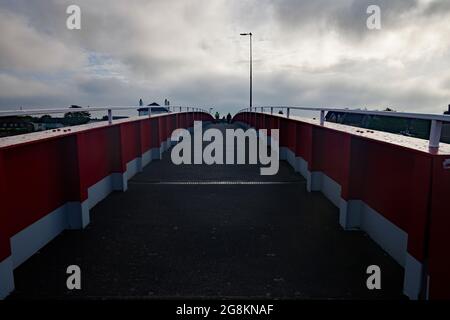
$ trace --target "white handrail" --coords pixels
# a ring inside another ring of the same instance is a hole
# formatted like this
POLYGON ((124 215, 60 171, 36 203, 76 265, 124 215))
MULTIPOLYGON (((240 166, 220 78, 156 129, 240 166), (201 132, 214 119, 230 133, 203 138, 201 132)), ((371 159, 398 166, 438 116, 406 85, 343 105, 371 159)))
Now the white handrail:
MULTIPOLYGON (((113 106, 109 107, 82 107, 76 108, 72 107, 60 108, 48 108, 50 109, 42 108, 31 109, 15 110, 0 110, 0 117, 18 116, 31 115, 54 114, 72 112, 90 112, 114 110, 137 110, 141 108, 150 108, 153 106, 113 106)), ((171 110, 175 111, 179 110, 181 112, 183 109, 190 112, 197 111, 210 113, 202 108, 196 107, 172 106, 162 106, 162 108, 166 108, 170 111, 171 110)))
POLYGON ((284 106, 262 106, 260 107, 246 108, 239 111, 238 113, 243 112, 257 112, 258 109, 264 114, 265 109, 269 109, 272 115, 274 109, 286 109, 287 118, 289 118, 291 108, 292 110, 313 111, 320 112, 320 125, 324 126, 325 118, 325 112, 333 112, 368 115, 381 116, 404 118, 410 119, 427 120, 431 121, 431 126, 429 140, 429 148, 439 148, 439 145, 442 132, 442 124, 445 122, 450 122, 450 115, 428 114, 404 112, 388 111, 377 111, 356 109, 336 108, 331 107, 327 108, 284 106))
MULTIPOLYGON (((319 108, 315 107, 275 106, 263 106, 259 107, 253 107, 252 111, 256 112, 257 110, 274 109, 287 109, 296 110, 324 112, 340 112, 344 113, 357 114, 374 115, 395 117, 415 119, 430 120, 434 120, 446 122, 450 122, 450 115, 431 114, 419 113, 402 112, 392 111, 379 111, 371 110, 353 109, 341 108, 327 107, 319 108)), ((240 110, 240 112, 245 111, 249 111, 249 107, 244 109, 240 110)))
MULTIPOLYGON (((143 108, 150 108, 153 106, 114 106, 112 107, 70 107, 62 108, 46 109, 44 108, 40 109, 14 110, 10 110, 0 111, 0 117, 22 116, 31 115, 38 115, 55 114, 73 112, 89 112, 106 111, 108 116, 108 123, 112 125, 113 119, 113 110, 137 110, 143 108)), ((175 112, 181 112, 184 108, 188 112, 204 112, 210 114, 202 108, 196 107, 170 106, 161 106, 167 109, 169 113, 171 109, 175 112)), ((151 116, 151 113, 148 114, 151 116)))

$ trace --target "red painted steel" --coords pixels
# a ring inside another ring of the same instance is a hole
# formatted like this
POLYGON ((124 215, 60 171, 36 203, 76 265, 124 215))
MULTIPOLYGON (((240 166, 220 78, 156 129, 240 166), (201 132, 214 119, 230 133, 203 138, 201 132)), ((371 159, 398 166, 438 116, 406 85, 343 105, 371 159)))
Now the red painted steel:
POLYGON ((151 131, 152 133, 150 122, 151 124, 150 118, 148 121, 144 121, 140 122, 140 137, 141 145, 140 147, 143 153, 150 150, 152 148, 151 131))
MULTIPOLYGON (((141 156, 143 153, 140 148, 140 125, 141 121, 135 121, 133 122, 122 123, 120 126, 121 150, 122 154, 121 155, 122 167, 126 169, 126 164, 136 158, 141 156)), ((162 117, 159 119, 165 119, 169 117, 162 117)))
POLYGON ((450 299, 450 254, 449 256, 450 235, 450 169, 445 167, 445 161, 450 161, 450 156, 438 156, 433 159, 432 170, 432 196, 430 206, 431 210, 430 223, 429 262, 429 272, 430 276, 429 289, 429 294, 431 299, 450 299))
MULTIPOLYGON (((295 152, 296 156, 303 158, 307 162, 309 167, 310 168, 307 169, 311 171, 312 157, 312 145, 313 125, 306 123, 301 122, 297 122, 296 139, 296 144, 294 152, 295 152)), ((275 117, 274 120, 275 123, 275 117)))
POLYGON ((22 145, 4 150, 3 156, 4 162, 4 171, 1 176, 7 181, 5 198, 9 211, 6 218, 8 225, 7 233, 10 237, 69 201, 80 201, 80 195, 77 187, 72 183, 78 176, 78 169, 72 157, 76 157, 76 135, 62 137, 58 139, 52 139, 34 143, 22 145))
POLYGON ((120 125, 103 127, 93 130, 78 133, 76 136, 78 145, 77 152, 73 157, 78 161, 80 185, 83 195, 82 200, 87 199, 87 189, 104 178, 115 172, 123 173, 126 169, 121 157, 122 153, 121 148, 120 125))
MULTIPOLYGON (((447 251, 450 240, 450 169, 444 166, 445 161, 450 162, 450 146, 443 144, 439 150, 428 149, 426 141, 413 138, 398 136, 392 134, 333 124, 322 126, 310 120, 288 119, 283 116, 265 114, 266 120, 263 124, 264 128, 280 128, 280 146, 288 147, 307 162, 309 171, 321 171, 335 181, 341 186, 341 197, 345 200, 361 200, 408 234, 408 253, 425 265, 429 262, 428 274, 430 279, 429 288, 430 298, 441 299, 450 299, 450 256, 447 251)), ((258 113, 239 113, 234 120, 245 122, 252 126, 260 123, 254 120, 258 113)))
MULTIPOLYGON (((0 213, 0 262, 11 255, 10 238, 22 230, 68 202, 82 202, 87 199, 87 191, 89 187, 115 172, 122 173, 126 171, 126 164, 153 148, 159 148, 161 142, 168 138, 176 125, 176 117, 179 117, 179 124, 183 124, 186 113, 161 115, 154 117, 142 117, 118 121, 110 125, 106 123, 98 123, 61 130, 57 130, 2 139, 0 146, 0 199, 2 206, 0 213)), ((213 120, 209 114, 195 113, 196 120, 213 120)), ((189 112, 190 124, 194 119, 194 114, 189 112)))
POLYGON ((9 217, 10 207, 9 209, 10 204, 7 200, 7 193, 6 195, 7 187, 7 182, 5 174, 5 168, 3 158, 4 158, 3 154, 5 153, 0 148, 0 175, 3 179, 0 179, 0 203, 2 204, 2 208, 0 211, 0 221, 3 223, 0 223, 0 261, 2 261, 6 258, 10 256, 11 253, 9 241, 10 241, 9 233, 10 227, 9 223, 10 221, 9 217))
POLYGON ((348 187, 348 178, 350 175, 349 169, 350 161, 350 146, 351 136, 345 133, 333 131, 315 125, 312 129, 312 140, 308 145, 312 147, 311 152, 311 160, 309 164, 309 171, 319 171, 324 173, 339 184, 345 194, 348 187))

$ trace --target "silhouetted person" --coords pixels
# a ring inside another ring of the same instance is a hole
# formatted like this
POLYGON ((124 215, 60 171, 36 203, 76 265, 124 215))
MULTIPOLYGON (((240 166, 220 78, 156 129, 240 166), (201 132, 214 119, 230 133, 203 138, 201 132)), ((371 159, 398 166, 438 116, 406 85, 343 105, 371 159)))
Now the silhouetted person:
POLYGON ((229 123, 230 125, 232 117, 230 113, 228 113, 227 118, 227 123, 229 123))
POLYGON ((215 114, 215 119, 216 121, 214 122, 218 123, 220 119, 220 115, 217 111, 215 114))

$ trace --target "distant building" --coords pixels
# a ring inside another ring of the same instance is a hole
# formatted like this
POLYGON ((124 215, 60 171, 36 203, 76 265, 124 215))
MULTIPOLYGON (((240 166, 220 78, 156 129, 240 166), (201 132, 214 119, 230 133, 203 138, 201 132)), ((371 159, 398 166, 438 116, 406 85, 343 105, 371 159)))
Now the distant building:
POLYGON ((149 108, 143 107, 144 108, 139 108, 138 110, 139 116, 148 116, 149 114, 149 108))
POLYGON ((166 107, 161 107, 158 103, 154 102, 145 107, 141 108, 138 109, 139 115, 140 116, 147 116, 150 114, 148 113, 153 114, 168 113, 169 111, 170 110, 166 107))
POLYGON ((450 115, 450 105, 448 105, 448 110, 444 112, 444 115, 450 115))
POLYGON ((31 117, 12 116, 10 117, 4 117, 0 118, 0 137, 16 135, 33 132, 35 131, 34 125, 30 121, 31 117))
POLYGON ((32 118, 31 121, 34 126, 34 131, 42 131, 56 129, 66 126, 64 118, 52 117, 49 115, 45 115, 39 118, 32 118))
POLYGON ((64 118, 55 118, 51 117, 47 118, 41 118, 32 122, 35 125, 36 131, 50 130, 55 129, 61 128, 65 126, 64 122, 64 118))

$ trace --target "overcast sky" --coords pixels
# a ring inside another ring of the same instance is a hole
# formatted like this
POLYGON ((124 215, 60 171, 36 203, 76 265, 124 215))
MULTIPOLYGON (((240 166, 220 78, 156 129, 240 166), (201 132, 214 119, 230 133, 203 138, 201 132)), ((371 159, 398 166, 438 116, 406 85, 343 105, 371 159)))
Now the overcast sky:
POLYGON ((392 107, 396 110, 439 113, 450 103, 450 0, 177 0, 71 0, 0 0, 0 109, 15 109, 19 107, 64 107, 72 104, 98 106, 113 105, 136 105, 140 97, 147 103, 155 101, 162 104, 166 97, 175 105, 214 106, 223 112, 233 112, 248 105, 248 38, 239 36, 241 32, 254 32, 254 105, 287 105, 383 108, 392 107), (66 25, 66 8, 71 4, 79 5, 82 11, 81 30, 67 30, 66 25), (373 4, 381 6, 382 30, 367 30, 367 7, 373 4))

